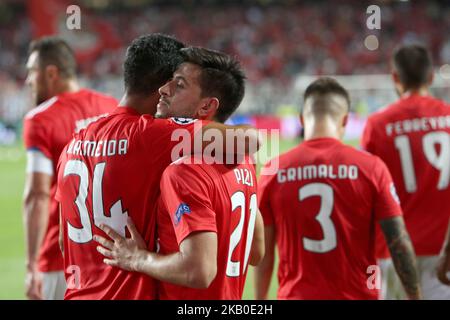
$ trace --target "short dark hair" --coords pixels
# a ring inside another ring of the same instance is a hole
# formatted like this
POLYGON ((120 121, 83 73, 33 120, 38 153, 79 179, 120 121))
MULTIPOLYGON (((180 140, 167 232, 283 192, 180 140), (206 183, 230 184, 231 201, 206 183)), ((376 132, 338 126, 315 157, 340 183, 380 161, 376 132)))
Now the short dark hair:
POLYGON ((183 62, 180 50, 185 45, 173 37, 157 33, 141 36, 132 41, 131 45, 127 48, 126 57, 124 64, 124 81, 127 92, 133 94, 147 94, 155 92, 171 78, 178 65, 183 62))
POLYGON ((189 47, 181 50, 185 62, 201 66, 200 85, 202 92, 202 96, 214 96, 218 98, 220 103, 214 119, 220 122, 225 122, 233 112, 237 109, 243 98, 245 93, 245 75, 238 60, 224 53, 199 47, 189 47))
POLYGON ((77 66, 75 56, 73 51, 66 41, 58 37, 52 36, 45 37, 32 41, 29 46, 28 53, 30 54, 36 51, 38 54, 40 68, 43 68, 49 65, 54 65, 58 68, 60 75, 64 78, 71 78, 76 76, 76 70, 77 66))
POLYGON ((306 90, 304 94, 304 101, 311 96, 315 96, 324 97, 330 94, 336 94, 342 96, 346 100, 348 108, 350 108, 350 99, 349 94, 345 88, 338 83, 335 79, 328 77, 321 77, 309 85, 306 90))
POLYGON ((417 89, 428 82, 430 73, 432 70, 432 59, 428 50, 422 45, 415 44, 413 45, 406 45, 398 48, 393 55, 393 63, 402 84, 408 89, 417 89))

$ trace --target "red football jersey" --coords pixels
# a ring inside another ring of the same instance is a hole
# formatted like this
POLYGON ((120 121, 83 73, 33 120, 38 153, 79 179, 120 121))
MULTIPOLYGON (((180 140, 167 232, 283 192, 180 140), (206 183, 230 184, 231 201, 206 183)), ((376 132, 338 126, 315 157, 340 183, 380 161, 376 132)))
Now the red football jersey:
MULTIPOLYGON (((362 139, 362 146, 368 151, 378 156, 385 162, 391 173, 397 189, 404 215, 405 222, 417 255, 425 256, 430 255, 438 255, 442 247, 450 215, 450 189, 449 185, 450 175, 450 107, 443 102, 430 96, 409 95, 369 117, 362 139)), ((384 258, 389 256, 385 243, 380 241, 379 257, 384 258)))
POLYGON ((68 284, 65 299, 155 299, 155 281, 143 274, 129 272, 103 264, 103 257, 96 249, 97 243, 91 239, 96 234, 107 237, 98 227, 102 222, 108 225, 124 236, 128 233, 126 227, 127 217, 131 217, 140 233, 144 238, 150 250, 155 250, 155 236, 156 206, 159 193, 159 185, 162 172, 172 161, 172 149, 181 142, 171 136, 177 128, 182 130, 192 140, 194 128, 201 128, 202 121, 182 119, 156 119, 148 115, 139 115, 134 109, 126 107, 118 107, 109 117, 100 119, 78 134, 74 138, 62 153, 58 167, 58 183, 57 198, 61 205, 64 234, 64 263, 68 284))
POLYGON ((157 218, 157 230, 160 253, 167 254, 179 251, 179 244, 193 232, 204 231, 216 232, 218 237, 217 274, 210 286, 206 289, 194 289, 161 282, 159 288, 159 299, 183 300, 200 299, 241 299, 245 282, 257 211, 257 184, 254 166, 247 163, 233 166, 220 164, 186 164, 185 160, 193 161, 193 157, 181 159, 167 168, 164 173, 160 185, 161 193, 157 218))
POLYGON ((379 220, 401 215, 401 209, 396 199, 395 189, 386 166, 379 158, 345 145, 336 139, 328 138, 319 138, 304 142, 290 151, 269 162, 270 167, 274 167, 274 162, 279 161, 277 171, 269 174, 263 169, 259 183, 259 207, 264 219, 264 225, 274 225, 279 256, 278 278, 279 282, 278 299, 377 299, 380 291, 369 285, 372 267, 376 265, 375 252, 375 225, 379 220))
POLYGON ((39 257, 39 271, 44 272, 63 270, 63 263, 60 249, 58 244, 59 224, 59 216, 58 205, 54 198, 56 189, 56 168, 61 152, 66 144, 70 141, 74 133, 85 127, 91 122, 102 116, 112 112, 117 105, 117 101, 113 98, 87 89, 83 89, 73 93, 64 93, 56 96, 50 99, 28 112, 24 120, 24 128, 23 137, 25 146, 27 150, 38 150, 51 162, 53 177, 50 193, 50 210, 47 230, 44 237, 39 257))

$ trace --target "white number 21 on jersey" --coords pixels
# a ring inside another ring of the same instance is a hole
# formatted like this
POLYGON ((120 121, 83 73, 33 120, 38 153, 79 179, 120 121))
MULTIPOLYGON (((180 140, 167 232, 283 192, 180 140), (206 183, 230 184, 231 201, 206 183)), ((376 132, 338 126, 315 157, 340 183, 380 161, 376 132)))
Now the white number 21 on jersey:
MULTIPOLYGON (((79 214, 82 227, 78 228, 71 225, 70 222, 67 222, 68 232, 68 237, 73 241, 77 243, 86 243, 92 240, 93 236, 91 222, 86 202, 89 186, 89 174, 88 169, 85 163, 79 160, 69 160, 64 169, 64 177, 71 175, 75 175, 80 178, 78 194, 75 201, 79 214)), ((103 205, 102 183, 106 162, 96 164, 94 171, 92 191, 93 195, 92 204, 93 202, 93 219, 96 226, 103 224, 107 225, 123 236, 125 236, 125 228, 127 224, 128 212, 123 212, 121 200, 119 200, 113 204, 110 210, 110 217, 105 216, 103 205)))
MULTIPOLYGON (((246 200, 244 192, 238 191, 232 195, 231 200, 232 210, 232 214, 239 208, 241 209, 239 223, 230 236, 229 248, 226 271, 226 275, 230 277, 237 277, 241 275, 240 271, 241 267, 240 261, 232 261, 232 256, 233 252, 236 248, 241 240, 246 213, 246 200)), ((245 272, 247 265, 252 243, 257 211, 257 198, 256 194, 252 194, 250 198, 250 206, 249 204, 250 214, 247 230, 247 236, 245 246, 245 253, 243 269, 243 273, 245 272)))

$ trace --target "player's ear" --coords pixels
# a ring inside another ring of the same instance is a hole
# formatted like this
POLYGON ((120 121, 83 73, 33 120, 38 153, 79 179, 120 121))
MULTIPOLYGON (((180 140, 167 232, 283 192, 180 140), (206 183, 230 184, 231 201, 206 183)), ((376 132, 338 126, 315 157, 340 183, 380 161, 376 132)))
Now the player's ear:
POLYGON ((300 120, 301 126, 304 127, 304 123, 303 112, 301 112, 300 115, 299 119, 300 117, 300 120))
POLYGON ((54 65, 49 65, 45 67, 45 76, 48 80, 52 81, 56 79, 59 75, 59 71, 57 67, 54 65))
POLYGON ((398 84, 400 83, 400 79, 398 74, 397 71, 393 70, 391 73, 392 79, 394 83, 398 84))
POLYGON ((203 104, 199 111, 198 110, 198 115, 200 119, 212 118, 216 112, 219 106, 219 101, 217 98, 213 97, 213 98, 210 97, 205 99, 203 104))
POLYGON ((400 77, 397 71, 394 69, 391 74, 392 75, 392 79, 394 83, 395 88, 397 92, 400 96, 404 93, 405 88, 404 88, 402 83, 401 82, 400 77))
POLYGON ((350 114, 347 114, 349 113, 345 114, 342 120, 342 126, 345 127, 346 127, 346 126, 348 122, 348 115, 350 114))

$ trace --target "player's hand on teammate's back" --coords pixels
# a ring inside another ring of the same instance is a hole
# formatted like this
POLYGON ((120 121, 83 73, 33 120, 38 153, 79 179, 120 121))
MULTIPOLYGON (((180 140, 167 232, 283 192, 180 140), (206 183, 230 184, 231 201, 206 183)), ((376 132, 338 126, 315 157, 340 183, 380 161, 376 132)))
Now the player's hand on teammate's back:
POLYGON ((27 271, 25 285, 26 295, 28 299, 33 300, 42 300, 42 275, 37 271, 27 271))
POLYGON ((450 255, 448 254, 442 254, 440 258, 438 263, 437 270, 437 274, 438 278, 443 284, 450 285, 450 279, 447 274, 450 274, 450 255))
POLYGON ((110 227, 106 225, 100 225, 100 229, 104 231, 112 240, 109 240, 98 235, 94 236, 94 240, 102 245, 97 247, 97 249, 105 258, 104 263, 108 265, 131 271, 136 271, 138 258, 141 252, 146 250, 146 246, 145 242, 137 230, 130 217, 128 220, 127 227, 131 234, 131 238, 125 238, 120 235, 110 227))

